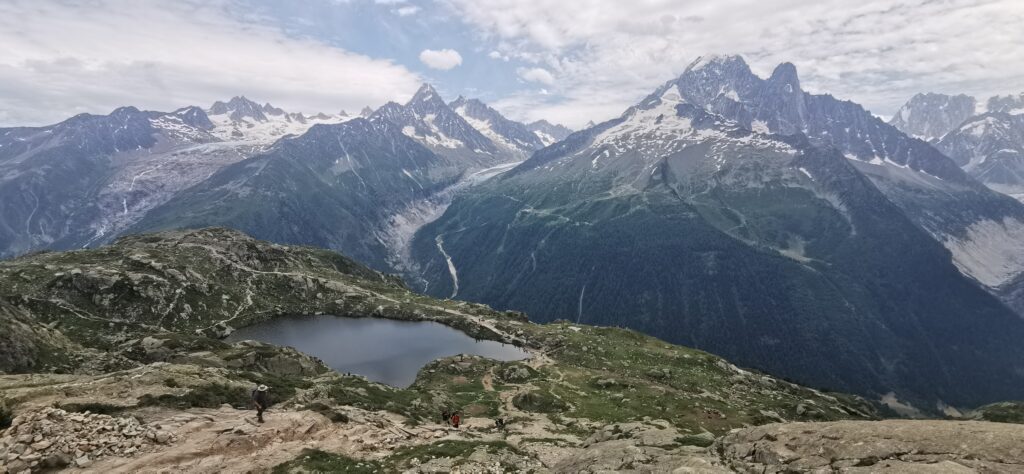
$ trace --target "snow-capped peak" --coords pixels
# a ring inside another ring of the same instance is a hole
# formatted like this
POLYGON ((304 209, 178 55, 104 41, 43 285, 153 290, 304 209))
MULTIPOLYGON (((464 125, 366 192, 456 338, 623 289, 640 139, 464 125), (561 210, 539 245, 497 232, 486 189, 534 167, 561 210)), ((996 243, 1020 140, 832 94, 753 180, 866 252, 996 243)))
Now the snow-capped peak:
POLYGON ((711 65, 721 65, 733 63, 737 63, 746 66, 744 59, 740 56, 736 55, 731 55, 712 54, 700 56, 685 69, 686 72, 701 70, 711 65))
POLYGON ((227 102, 216 101, 207 112, 210 115, 229 115, 232 120, 242 120, 247 118, 252 120, 261 121, 266 121, 267 117, 264 113, 264 107, 255 102, 248 99, 244 96, 235 96, 227 102))
POLYGON ((416 93, 408 103, 407 105, 422 103, 431 103, 439 101, 443 104, 443 100, 433 87, 429 84, 423 83, 416 93))
POLYGON ((1014 115, 1019 115, 1024 114, 1024 92, 1017 95, 994 96, 987 100, 987 112, 1002 112, 1014 115))
POLYGON ((313 125, 344 122, 352 117, 320 113, 308 116, 297 112, 290 113, 269 103, 259 104, 242 96, 237 96, 226 102, 218 101, 207 111, 208 119, 212 124, 211 133, 218 138, 225 141, 242 143, 260 147, 267 145, 286 135, 298 135, 304 133, 313 125))

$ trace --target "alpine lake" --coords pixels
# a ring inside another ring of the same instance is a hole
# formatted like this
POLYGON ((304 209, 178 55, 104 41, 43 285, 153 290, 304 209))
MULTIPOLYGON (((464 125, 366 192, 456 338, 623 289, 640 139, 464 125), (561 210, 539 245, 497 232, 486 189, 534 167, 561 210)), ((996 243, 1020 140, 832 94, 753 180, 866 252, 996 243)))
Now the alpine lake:
POLYGON ((353 318, 328 315, 280 317, 279 318, 240 329, 228 336, 227 341, 253 340, 283 346, 290 346, 305 353, 319 358, 328 366, 338 372, 362 375, 370 380, 402 388, 407 387, 413 383, 420 368, 433 360, 460 354, 474 355, 502 361, 524 360, 530 356, 528 352, 516 346, 488 340, 477 340, 451 327, 433 321, 404 321, 375 318, 353 318))

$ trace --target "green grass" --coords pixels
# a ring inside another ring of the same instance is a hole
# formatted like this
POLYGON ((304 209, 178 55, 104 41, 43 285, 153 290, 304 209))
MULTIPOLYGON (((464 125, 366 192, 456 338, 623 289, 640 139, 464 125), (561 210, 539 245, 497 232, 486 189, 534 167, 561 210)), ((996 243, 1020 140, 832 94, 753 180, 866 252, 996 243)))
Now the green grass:
POLYGON ((59 408, 69 412, 76 412, 81 413, 88 412, 96 414, 115 415, 133 407, 99 403, 70 403, 68 404, 62 404, 58 405, 59 408))
POLYGON ((251 395, 249 390, 239 386, 215 383, 192 388, 183 394, 164 394, 156 396, 149 394, 145 394, 139 398, 138 406, 160 406, 184 409, 197 407, 206 408, 216 408, 224 404, 228 404, 236 408, 243 409, 250 406, 251 395))
POLYGON ((322 403, 317 402, 306 406, 306 408, 324 416, 334 423, 346 423, 350 421, 348 416, 322 403))
POLYGON ((981 414, 980 419, 987 421, 1009 423, 1024 423, 1024 402, 1003 402, 982 406, 979 410, 981 414))
POLYGON ((543 413, 556 413, 566 411, 568 407, 566 403, 549 392, 538 390, 520 393, 513 397, 513 404, 519 409, 532 412, 543 413))
POLYGON ((463 459, 468 457, 476 450, 483 449, 489 453, 497 453, 504 451, 520 455, 526 455, 523 451, 503 441, 453 441, 449 440, 429 444, 404 447, 397 450, 387 458, 387 462, 396 467, 401 468, 409 465, 411 460, 415 458, 422 462, 430 459, 443 458, 463 459))
POLYGON ((430 420, 437 417, 429 396, 415 390, 394 388, 370 382, 360 377, 343 377, 340 382, 333 383, 328 389, 328 394, 332 400, 341 405, 347 405, 370 410, 385 410, 404 415, 414 420, 430 420))
POLYGON ((340 473, 363 474, 374 474, 383 471, 383 466, 375 461, 360 461, 343 455, 330 453, 312 449, 306 449, 299 456, 292 460, 274 467, 272 474, 307 473, 340 473))
POLYGON ((6 399, 0 397, 0 430, 5 429, 10 426, 14 418, 13 411, 6 399))
POLYGON ((676 442, 680 445, 686 446, 690 446, 707 447, 714 443, 714 439, 707 439, 709 438, 693 435, 689 435, 676 438, 676 442))

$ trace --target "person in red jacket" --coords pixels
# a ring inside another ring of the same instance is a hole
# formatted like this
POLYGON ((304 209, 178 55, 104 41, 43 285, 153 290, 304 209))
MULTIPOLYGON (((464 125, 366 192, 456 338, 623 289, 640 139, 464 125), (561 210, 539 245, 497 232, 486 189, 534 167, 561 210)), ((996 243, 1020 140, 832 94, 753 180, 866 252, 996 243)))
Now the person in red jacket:
POLYGON ((459 412, 455 412, 452 416, 451 420, 453 428, 458 428, 460 423, 460 416, 459 412))

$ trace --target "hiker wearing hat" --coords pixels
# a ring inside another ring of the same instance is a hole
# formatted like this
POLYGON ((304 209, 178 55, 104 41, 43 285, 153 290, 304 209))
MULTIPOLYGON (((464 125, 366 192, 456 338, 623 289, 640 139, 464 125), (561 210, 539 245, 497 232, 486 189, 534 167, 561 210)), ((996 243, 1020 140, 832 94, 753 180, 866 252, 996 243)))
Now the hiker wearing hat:
POLYGON ((257 421, 260 423, 264 423, 263 414, 270 403, 268 388, 265 384, 260 384, 252 391, 252 400, 257 412, 257 421))

